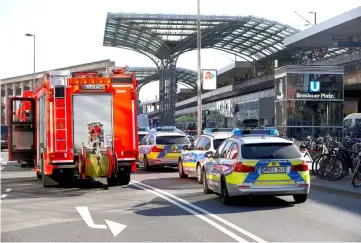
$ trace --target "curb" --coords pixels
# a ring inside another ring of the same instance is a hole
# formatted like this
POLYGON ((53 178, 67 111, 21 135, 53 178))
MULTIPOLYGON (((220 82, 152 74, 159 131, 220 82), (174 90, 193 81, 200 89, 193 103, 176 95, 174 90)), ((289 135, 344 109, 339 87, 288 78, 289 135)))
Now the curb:
MULTIPOLYGON (((348 191, 339 189, 326 186, 314 184, 313 185, 311 181, 311 191, 312 189, 313 188, 317 190, 324 191, 333 192, 342 195, 358 198, 361 198, 361 187, 360 189, 360 193, 348 191)), ((351 184, 350 186, 352 186, 351 184)))

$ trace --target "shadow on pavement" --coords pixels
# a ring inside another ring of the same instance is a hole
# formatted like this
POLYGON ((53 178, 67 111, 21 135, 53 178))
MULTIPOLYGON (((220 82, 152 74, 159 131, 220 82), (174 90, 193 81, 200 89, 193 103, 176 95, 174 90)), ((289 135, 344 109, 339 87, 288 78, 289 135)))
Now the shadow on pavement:
MULTIPOLYGON (((192 194, 188 194, 184 196, 181 196, 181 198, 210 212, 216 214, 227 214, 249 212, 255 211, 270 210, 276 210, 282 208, 293 207, 295 204, 276 197, 260 197, 248 198, 250 197, 235 198, 235 199, 232 205, 228 206, 222 204, 219 197, 215 195, 204 195, 203 193, 203 198, 196 200, 191 197, 200 197, 200 193, 194 193, 192 194)), ((189 215, 189 213, 182 209, 160 198, 156 198, 151 201, 134 206, 132 211, 137 214, 144 216, 172 216, 189 215)), ((200 214, 205 214, 192 208, 190 208, 200 214)))
POLYGON ((139 167, 135 173, 136 174, 143 174, 160 173, 178 173, 178 168, 176 167, 156 167, 152 168, 149 172, 144 170, 144 168, 143 167, 139 167))
POLYGON ((40 180, 36 178, 14 178, 10 179, 1 179, 1 186, 3 190, 7 189, 11 189, 7 196, 7 200, 10 199, 19 199, 42 198, 49 198, 66 197, 70 197, 81 196, 87 193, 102 190, 106 190, 108 189, 107 185, 102 183, 98 181, 84 181, 77 183, 72 187, 68 187, 56 186, 44 188, 40 180))
POLYGON ((325 191, 321 190, 313 189, 311 184, 311 189, 308 200, 313 200, 315 204, 316 203, 323 204, 343 210, 346 210, 356 214, 361 215, 361 200, 358 198, 348 196, 340 194, 336 192, 325 191))
POLYGON ((197 189, 202 188, 202 187, 196 180, 196 178, 187 178, 185 179, 177 177, 158 177, 160 178, 153 179, 149 179, 141 180, 140 182, 156 188, 158 189, 165 190, 178 190, 197 189))

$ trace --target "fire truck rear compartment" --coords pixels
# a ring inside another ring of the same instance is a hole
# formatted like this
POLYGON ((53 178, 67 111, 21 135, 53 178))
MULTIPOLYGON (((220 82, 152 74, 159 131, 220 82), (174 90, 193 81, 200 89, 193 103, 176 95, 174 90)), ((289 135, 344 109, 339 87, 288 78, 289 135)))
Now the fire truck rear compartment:
MULTIPOLYGON (((112 96, 107 94, 81 94, 79 95, 73 95, 73 100, 72 104, 73 110, 73 146, 75 151, 81 151, 84 143, 85 146, 89 146, 88 139, 89 141, 88 132, 88 122, 101 122, 103 125, 104 137, 113 137, 112 125, 112 96)), ((102 143, 100 146, 104 148, 106 144, 102 143)), ((106 142, 105 138, 103 142, 106 142)))
POLYGON ((87 94, 73 95, 73 136, 74 140, 73 145, 75 150, 78 154, 82 151, 83 147, 86 153, 85 162, 85 176, 88 178, 104 177, 108 175, 110 161, 107 155, 107 147, 111 147, 112 137, 113 139, 112 122, 113 118, 112 109, 112 96, 107 94, 101 94, 97 95, 93 94, 89 95, 87 94), (103 130, 103 135, 97 140, 91 135, 90 128, 92 124, 96 126, 101 126, 103 130), (97 147, 96 141, 100 142, 99 145, 99 154, 97 154, 96 145, 97 147))

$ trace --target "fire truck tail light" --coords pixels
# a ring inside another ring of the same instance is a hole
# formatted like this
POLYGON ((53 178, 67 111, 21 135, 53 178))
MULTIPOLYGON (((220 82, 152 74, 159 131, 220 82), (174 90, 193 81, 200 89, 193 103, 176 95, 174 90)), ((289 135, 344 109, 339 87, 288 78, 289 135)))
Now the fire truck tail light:
POLYGON ((129 156, 133 157, 131 156, 137 156, 138 154, 138 152, 136 151, 125 151, 121 154, 126 157, 129 156))
POLYGON ((65 158, 67 157, 67 153, 59 152, 60 153, 55 152, 53 153, 49 153, 49 157, 52 159, 57 158, 65 158))

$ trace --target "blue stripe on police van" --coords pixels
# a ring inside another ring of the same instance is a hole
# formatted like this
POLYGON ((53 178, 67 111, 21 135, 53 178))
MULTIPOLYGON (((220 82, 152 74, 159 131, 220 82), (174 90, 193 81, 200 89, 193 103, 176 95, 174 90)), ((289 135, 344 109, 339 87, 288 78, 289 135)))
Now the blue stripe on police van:
MULTIPOLYGON (((163 148, 164 150, 164 151, 159 153, 157 157, 157 159, 163 159, 168 152, 168 151, 172 149, 172 147, 175 147, 173 146, 168 145, 163 148)), ((178 150, 182 149, 183 147, 184 146, 181 145, 177 146, 178 150)))
MULTIPOLYGON (((243 183, 255 183, 261 174, 259 174, 257 168, 253 173, 249 173, 243 183)), ((290 172, 286 174, 295 182, 302 182, 303 180, 303 179, 299 174, 298 172, 290 170, 290 172)), ((261 160, 256 163, 255 167, 265 167, 269 165, 269 163, 273 160, 261 160)), ((292 164, 290 161, 286 160, 287 161, 276 161, 280 164, 279 165, 283 167, 292 166, 292 164)))
MULTIPOLYGON (((243 183, 253 183, 259 178, 260 174, 259 175, 257 168, 253 173, 249 173, 243 183)), ((268 165, 271 161, 272 160, 260 160, 256 163, 255 167, 264 167, 268 165)))

